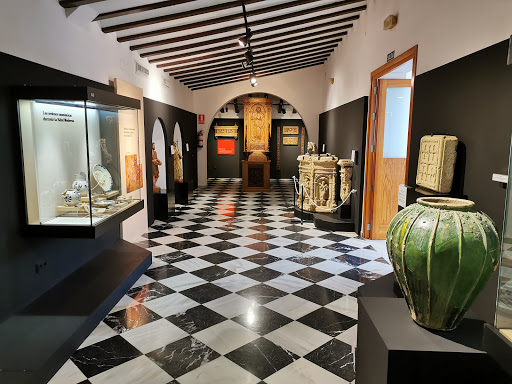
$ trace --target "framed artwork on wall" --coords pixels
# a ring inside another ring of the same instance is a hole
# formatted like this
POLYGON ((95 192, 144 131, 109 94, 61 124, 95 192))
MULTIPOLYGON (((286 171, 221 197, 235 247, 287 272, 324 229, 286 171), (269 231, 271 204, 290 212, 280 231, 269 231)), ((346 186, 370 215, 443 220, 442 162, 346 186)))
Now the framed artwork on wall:
POLYGON ((290 134, 299 134, 299 127, 297 126, 283 126, 283 135, 290 134))
POLYGON ((220 155, 235 155, 235 140, 218 140, 217 143, 218 148, 217 149, 217 154, 220 155))
POLYGON ((297 146, 298 144, 298 137, 283 137, 283 145, 292 146, 297 146))

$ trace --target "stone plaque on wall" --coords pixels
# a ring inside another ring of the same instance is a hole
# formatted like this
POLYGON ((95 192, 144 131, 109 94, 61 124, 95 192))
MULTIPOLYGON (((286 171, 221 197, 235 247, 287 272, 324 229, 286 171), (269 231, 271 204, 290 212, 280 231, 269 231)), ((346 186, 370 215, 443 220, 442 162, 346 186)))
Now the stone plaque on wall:
POLYGON ((244 101, 244 113, 245 137, 244 148, 245 152, 253 152, 258 151, 265 152, 269 152, 271 120, 272 104, 272 100, 265 98, 246 98, 244 101))
POLYGON ((215 136, 216 138, 221 137, 232 137, 236 139, 238 136, 238 127, 236 124, 233 126, 220 126, 216 125, 214 126, 215 132, 215 136))
POLYGON ((445 193, 450 192, 452 185, 458 140, 456 136, 434 135, 421 137, 420 148, 417 172, 416 180, 416 184, 434 191, 445 193))
POLYGON ((298 137, 283 137, 283 145, 292 146, 297 146, 298 144, 298 137))

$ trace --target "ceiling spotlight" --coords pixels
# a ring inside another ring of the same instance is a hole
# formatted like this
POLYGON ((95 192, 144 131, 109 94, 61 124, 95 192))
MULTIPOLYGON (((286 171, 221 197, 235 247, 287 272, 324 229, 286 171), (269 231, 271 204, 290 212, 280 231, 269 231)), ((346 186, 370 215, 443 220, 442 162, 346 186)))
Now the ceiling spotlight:
POLYGON ((249 63, 249 65, 253 63, 254 57, 253 59, 253 54, 251 49, 248 49, 244 56, 248 65, 249 63))
POLYGON ((243 36, 239 38, 238 43, 239 41, 240 46, 244 47, 247 46, 252 36, 252 33, 250 29, 247 29, 247 33, 243 36))
POLYGON ((228 112, 228 104, 226 104, 225 108, 225 112, 228 112))
POLYGON ((253 87, 256 87, 257 85, 257 80, 256 76, 254 72, 252 72, 252 73, 249 79, 250 79, 250 82, 253 87))
POLYGON ((248 63, 245 61, 243 61, 242 64, 243 69, 245 69, 249 67, 249 63, 248 63))
POLYGON ((283 116, 285 113, 286 115, 286 110, 283 106, 282 111, 283 116))

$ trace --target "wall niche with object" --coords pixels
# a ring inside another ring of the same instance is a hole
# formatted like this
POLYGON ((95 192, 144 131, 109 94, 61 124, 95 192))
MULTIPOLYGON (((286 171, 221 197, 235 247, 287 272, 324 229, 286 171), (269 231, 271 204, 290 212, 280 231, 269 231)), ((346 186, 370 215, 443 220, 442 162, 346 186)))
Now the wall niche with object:
POLYGON ((29 232, 57 237, 78 237, 97 238, 143 208, 144 202, 141 196, 142 168, 140 163, 138 125, 139 101, 89 87, 23 87, 15 90, 18 102, 19 120, 23 162, 27 228, 29 232))

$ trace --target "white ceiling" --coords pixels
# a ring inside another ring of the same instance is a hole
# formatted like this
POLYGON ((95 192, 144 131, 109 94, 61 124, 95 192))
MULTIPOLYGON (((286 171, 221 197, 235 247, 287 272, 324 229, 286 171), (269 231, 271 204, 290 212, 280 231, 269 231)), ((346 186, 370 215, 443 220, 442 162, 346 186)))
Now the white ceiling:
MULTIPOLYGON (((115 33, 119 42, 128 42, 131 48, 194 90, 236 81, 247 81, 250 70, 241 68, 245 50, 237 45, 237 39, 245 33, 244 21, 241 1, 185 0, 164 1, 154 0, 75 0, 83 2, 93 2, 87 6, 92 8, 101 20, 97 21, 105 33, 115 33), (110 17, 104 14, 153 4, 152 10, 133 10, 122 15, 117 14, 110 17)), ((358 15, 366 9, 367 0, 245 0, 249 26, 253 32, 251 43, 254 53, 254 68, 258 77, 320 64, 324 62, 343 37, 357 21, 358 15)))

